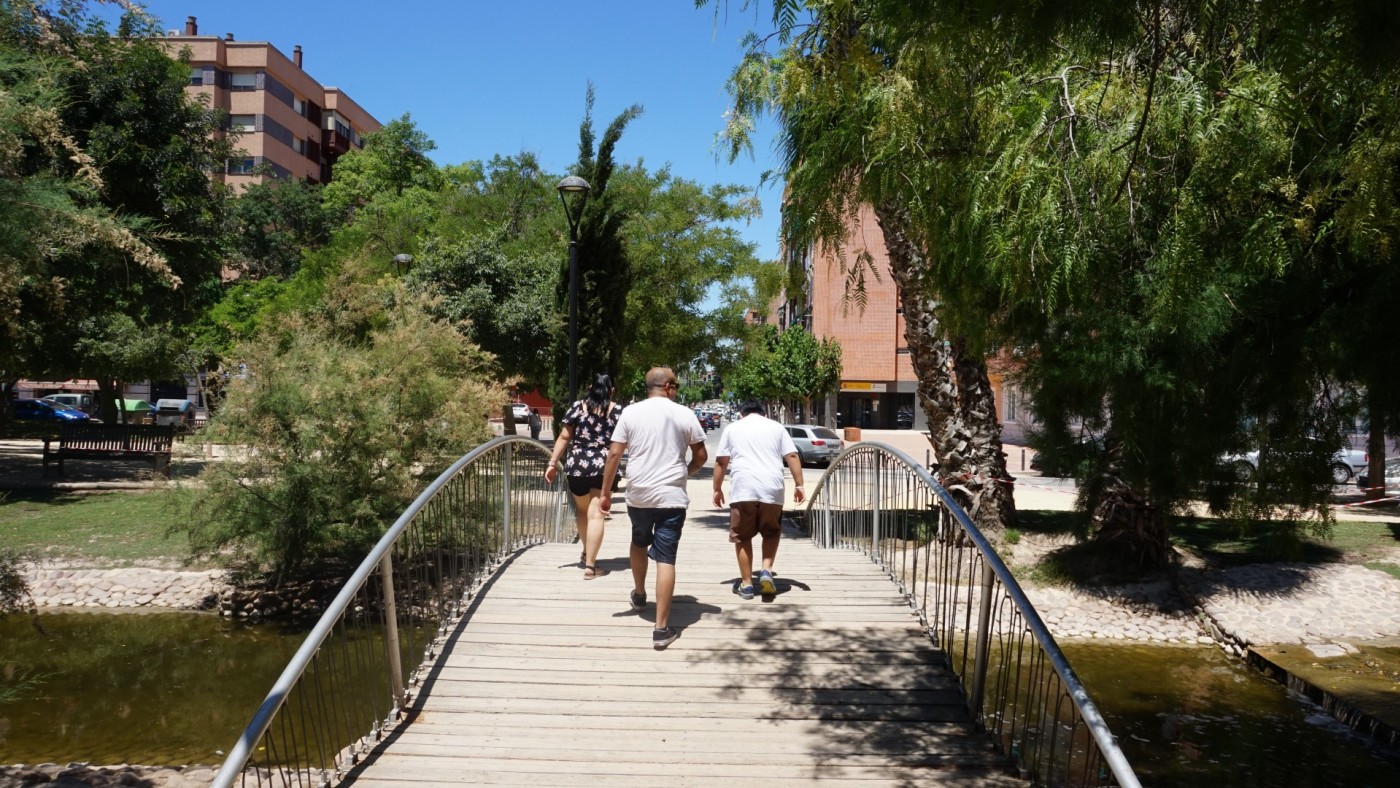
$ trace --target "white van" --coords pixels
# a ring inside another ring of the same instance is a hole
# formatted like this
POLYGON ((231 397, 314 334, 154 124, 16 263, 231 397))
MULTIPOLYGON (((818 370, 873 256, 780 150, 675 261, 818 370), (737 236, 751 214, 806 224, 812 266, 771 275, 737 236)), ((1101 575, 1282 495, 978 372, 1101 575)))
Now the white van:
POLYGON ((59 393, 45 396, 42 400, 56 402, 92 415, 96 410, 96 401, 92 394, 72 393, 59 393))

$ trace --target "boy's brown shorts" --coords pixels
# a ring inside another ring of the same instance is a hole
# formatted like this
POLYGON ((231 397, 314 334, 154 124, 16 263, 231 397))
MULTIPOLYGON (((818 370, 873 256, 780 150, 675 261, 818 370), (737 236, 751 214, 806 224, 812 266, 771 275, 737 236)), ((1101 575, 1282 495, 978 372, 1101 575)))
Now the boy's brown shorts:
POLYGON ((755 501, 731 502, 730 509, 730 523, 729 542, 734 543, 751 540, 756 534, 761 533, 764 539, 779 538, 781 531, 781 521, 782 508, 781 504, 772 504, 755 501))

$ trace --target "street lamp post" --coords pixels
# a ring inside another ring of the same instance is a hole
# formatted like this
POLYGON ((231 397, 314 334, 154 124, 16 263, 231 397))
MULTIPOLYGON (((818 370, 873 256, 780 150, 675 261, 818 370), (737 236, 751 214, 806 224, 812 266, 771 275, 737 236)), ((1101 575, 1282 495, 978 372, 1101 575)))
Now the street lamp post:
POLYGON ((584 199, 592 187, 582 178, 577 176, 566 176, 556 185, 564 208, 570 229, 569 248, 569 351, 568 396, 571 400, 578 395, 578 326, 577 303, 578 276, 577 265, 577 228, 581 215, 584 199), (569 195, 576 195, 572 201, 577 210, 571 210, 569 195))

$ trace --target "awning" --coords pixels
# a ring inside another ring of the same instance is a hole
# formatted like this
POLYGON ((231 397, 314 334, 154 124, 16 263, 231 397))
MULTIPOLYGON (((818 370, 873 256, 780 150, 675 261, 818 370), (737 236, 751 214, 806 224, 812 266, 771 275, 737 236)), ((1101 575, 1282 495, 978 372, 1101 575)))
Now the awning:
POLYGON ((28 380, 19 380, 15 388, 32 389, 53 389, 65 392, 98 392, 98 386, 95 380, 34 381, 28 380))

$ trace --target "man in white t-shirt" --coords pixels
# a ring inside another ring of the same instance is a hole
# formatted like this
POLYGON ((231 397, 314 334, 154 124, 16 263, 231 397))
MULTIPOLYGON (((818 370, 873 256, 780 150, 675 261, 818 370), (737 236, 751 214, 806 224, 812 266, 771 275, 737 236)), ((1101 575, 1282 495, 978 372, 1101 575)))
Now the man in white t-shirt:
POLYGON ((603 475, 600 507, 605 516, 610 510, 613 484, 623 451, 629 451, 628 468, 627 507, 632 526, 632 539, 629 553, 634 587, 629 599, 634 610, 644 610, 646 603, 645 582, 650 559, 657 561, 656 616, 653 634, 654 649, 665 649, 679 634, 667 624, 674 590, 676 553, 689 501, 686 489, 687 478, 701 468, 707 458, 705 434, 693 412, 672 400, 678 389, 676 374, 668 368, 652 368, 645 377, 648 398, 624 408, 612 433, 610 448, 603 475), (686 461, 686 449, 690 450, 690 461, 686 461))
POLYGON ((746 600, 755 597, 752 573, 753 554, 752 541, 756 534, 762 533, 762 564, 757 580, 759 592, 768 597, 777 593, 772 571, 781 535, 781 519, 784 490, 783 463, 790 469, 795 484, 794 501, 800 504, 805 500, 802 469, 798 452, 786 428, 765 416, 763 403, 749 400, 741 408, 742 417, 724 430, 717 449, 713 488, 715 506, 723 506, 726 500, 721 486, 726 473, 732 468, 730 500, 730 540, 735 546, 740 573, 732 591, 746 600))

